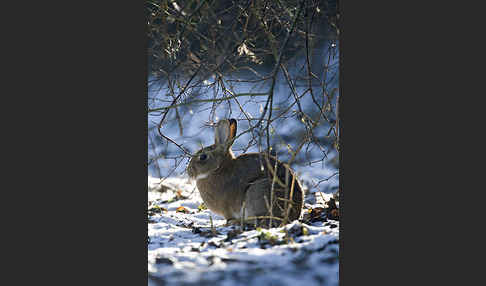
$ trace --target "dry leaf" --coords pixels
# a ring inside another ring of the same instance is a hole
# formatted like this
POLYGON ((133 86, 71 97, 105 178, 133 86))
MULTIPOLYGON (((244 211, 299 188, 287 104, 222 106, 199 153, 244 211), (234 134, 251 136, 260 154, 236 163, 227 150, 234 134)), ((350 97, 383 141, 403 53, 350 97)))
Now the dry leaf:
POLYGON ((176 210, 176 212, 179 212, 189 214, 190 212, 188 209, 182 206, 178 207, 176 210))

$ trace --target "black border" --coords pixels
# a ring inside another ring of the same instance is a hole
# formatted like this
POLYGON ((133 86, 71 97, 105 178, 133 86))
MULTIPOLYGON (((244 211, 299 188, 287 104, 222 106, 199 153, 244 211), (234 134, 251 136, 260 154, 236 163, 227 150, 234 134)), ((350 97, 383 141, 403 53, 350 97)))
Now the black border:
POLYGON ((11 32, 3 38, 5 45, 14 47, 3 54, 12 62, 4 82, 12 87, 2 93, 7 100, 2 105, 4 111, 14 111, 5 122, 16 132, 11 135, 4 133, 2 142, 11 142, 11 146, 5 148, 12 163, 3 158, 11 173, 2 177, 2 182, 11 181, 1 189, 10 197, 2 200, 9 209, 7 219, 13 221, 11 229, 3 228, 4 237, 13 237, 5 244, 12 254, 2 253, 9 263, 8 275, 19 270, 12 280, 17 282, 32 279, 35 285, 46 281, 50 285, 82 284, 87 285, 147 285, 147 172, 146 165, 147 143, 147 99, 146 27, 144 1, 99 1, 95 2, 78 2, 73 5, 53 3, 19 3, 5 11, 17 18, 5 27, 11 32))
POLYGON ((483 87, 470 88, 473 76, 465 64, 478 62, 471 48, 464 39, 477 39, 469 31, 475 27, 474 7, 453 4, 436 6, 427 2, 381 2, 377 5, 367 1, 353 1, 344 12, 344 1, 340 1, 341 26, 340 45, 340 150, 340 285, 435 285, 442 284, 465 285, 470 276, 459 272, 464 268, 456 264, 468 261, 462 253, 475 253, 476 249, 461 249, 466 243, 459 243, 458 236, 468 241, 472 237, 461 232, 474 219, 474 215, 458 215, 459 210, 473 210, 468 206, 475 200, 462 195, 466 189, 477 190, 482 183, 473 186, 469 182, 470 165, 463 158, 476 158, 477 154, 467 154, 471 141, 464 142, 464 134, 477 133, 466 130, 476 119, 469 120, 474 108, 470 100, 463 97, 467 94, 476 95, 483 87))
POLYGON ((344 116, 343 111, 345 107, 343 107, 344 73, 344 57, 343 53, 344 49, 343 47, 344 37, 344 14, 343 3, 338 0, 337 2, 337 6, 339 18, 338 17, 339 37, 339 93, 338 107, 339 139, 339 147, 340 151, 339 156, 339 228, 339 285, 344 285, 344 276, 343 272, 344 264, 344 253, 345 249, 344 240, 344 212, 345 206, 344 191, 344 177, 343 154, 344 146, 343 142, 344 124, 344 116))

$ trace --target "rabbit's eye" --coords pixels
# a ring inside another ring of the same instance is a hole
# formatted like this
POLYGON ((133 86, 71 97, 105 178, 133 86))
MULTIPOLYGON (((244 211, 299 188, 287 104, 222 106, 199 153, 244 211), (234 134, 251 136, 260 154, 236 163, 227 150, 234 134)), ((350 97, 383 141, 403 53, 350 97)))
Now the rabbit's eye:
POLYGON ((202 161, 206 160, 207 159, 207 155, 206 154, 202 154, 199 156, 199 160, 202 161))

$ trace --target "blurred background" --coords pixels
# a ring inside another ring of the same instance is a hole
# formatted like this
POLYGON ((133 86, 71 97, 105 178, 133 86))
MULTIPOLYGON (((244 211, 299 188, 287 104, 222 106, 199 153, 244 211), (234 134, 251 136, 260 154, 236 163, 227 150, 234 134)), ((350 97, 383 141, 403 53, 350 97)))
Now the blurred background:
POLYGON ((238 123, 237 138, 233 146, 234 155, 250 152, 271 152, 280 160, 289 163, 309 189, 329 193, 337 191, 339 183, 339 120, 337 103, 339 98, 339 54, 337 1, 302 0, 298 1, 225 1, 221 0, 167 1, 146 0, 148 45, 148 175, 159 178, 183 176, 191 155, 202 147, 215 143, 211 124, 223 118, 235 118, 238 123))

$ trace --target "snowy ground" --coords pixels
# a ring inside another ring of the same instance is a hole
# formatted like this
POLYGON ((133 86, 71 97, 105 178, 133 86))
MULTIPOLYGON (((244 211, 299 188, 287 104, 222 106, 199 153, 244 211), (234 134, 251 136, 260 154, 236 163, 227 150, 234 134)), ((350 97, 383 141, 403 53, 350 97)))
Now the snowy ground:
POLYGON ((156 285, 332 285, 338 285, 339 267, 339 221, 330 219, 328 212, 332 194, 318 193, 307 193, 303 219, 294 222, 284 227, 269 229, 257 229, 242 231, 239 225, 225 226, 225 220, 206 209, 200 208, 202 200, 194 184, 183 178, 168 178, 162 184, 167 187, 161 188, 160 179, 148 177, 148 256, 149 286, 156 285))

